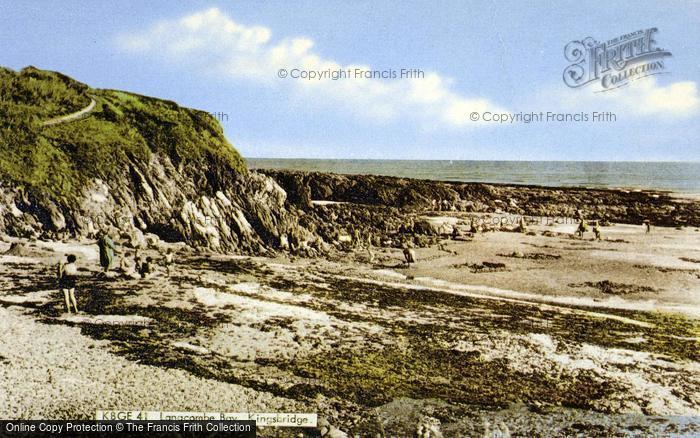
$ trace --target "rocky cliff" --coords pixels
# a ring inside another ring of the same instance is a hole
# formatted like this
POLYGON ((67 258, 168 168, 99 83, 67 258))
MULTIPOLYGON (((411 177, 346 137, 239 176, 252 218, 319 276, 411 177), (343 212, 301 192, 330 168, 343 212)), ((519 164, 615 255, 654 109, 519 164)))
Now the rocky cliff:
POLYGON ((193 246, 219 251, 262 253, 278 245, 280 232, 297 220, 285 207, 286 194, 271 178, 247 171, 244 161, 226 140, 218 122, 207 113, 182 107, 172 102, 119 91, 94 89, 57 73, 30 68, 17 72, 0 68, 0 117, 3 121, 0 137, 0 231, 11 235, 31 237, 93 236, 100 230, 105 230, 135 244, 143 243, 149 232, 167 241, 185 241, 193 246), (90 106, 92 99, 96 102, 93 109, 79 120, 47 126, 45 122, 90 106))

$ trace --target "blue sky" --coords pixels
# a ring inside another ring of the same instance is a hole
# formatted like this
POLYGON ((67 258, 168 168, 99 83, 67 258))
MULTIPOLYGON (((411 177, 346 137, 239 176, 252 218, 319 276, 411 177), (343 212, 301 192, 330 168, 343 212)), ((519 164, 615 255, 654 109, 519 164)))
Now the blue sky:
POLYGON ((183 105, 229 116, 221 122, 230 141, 247 157, 556 160, 700 161, 700 101, 697 88, 700 77, 700 1, 557 2, 509 1, 492 2, 328 1, 201 2, 151 1, 90 2, 86 1, 0 1, 4 26, 0 27, 0 64, 17 70, 28 65, 60 71, 94 87, 115 88, 174 100, 183 105), (657 28, 656 44, 674 54, 664 60, 666 74, 645 78, 613 92, 595 93, 592 86, 571 89, 562 82, 565 44, 590 36, 602 41, 651 26, 657 28), (356 68, 375 70, 422 69, 426 77, 413 80, 350 79, 313 81, 277 77, 278 69, 356 68), (614 112, 615 122, 548 122, 501 124, 469 121, 471 112, 546 113, 614 112))

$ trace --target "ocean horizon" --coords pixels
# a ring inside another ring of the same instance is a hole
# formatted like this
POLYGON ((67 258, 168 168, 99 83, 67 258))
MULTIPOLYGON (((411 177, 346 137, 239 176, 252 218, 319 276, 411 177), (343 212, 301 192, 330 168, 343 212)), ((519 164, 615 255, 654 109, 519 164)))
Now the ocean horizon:
POLYGON ((612 161, 500 161, 454 160, 408 160, 273 158, 246 158, 251 169, 267 168, 339 173, 344 174, 367 174, 447 181, 491 183, 548 186, 602 188, 632 190, 650 190, 667 191, 682 194, 700 194, 700 162, 640 162, 612 161))

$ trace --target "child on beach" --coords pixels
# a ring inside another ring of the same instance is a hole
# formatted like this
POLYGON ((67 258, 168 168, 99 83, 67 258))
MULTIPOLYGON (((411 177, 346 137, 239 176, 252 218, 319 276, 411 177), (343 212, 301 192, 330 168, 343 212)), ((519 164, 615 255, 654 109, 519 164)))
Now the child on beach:
POLYGON ((78 275, 76 261, 76 256, 70 253, 67 257, 67 263, 59 262, 58 271, 58 279, 59 287, 63 293, 68 314, 71 313, 71 308, 70 304, 72 303, 76 313, 78 313, 77 302, 75 296, 76 279, 78 275))
POLYGON ((172 267, 174 259, 173 251, 172 248, 168 248, 168 249, 164 257, 164 264, 166 268, 167 276, 168 277, 172 276, 171 275, 172 267))
POLYGON ((145 261, 141 264, 139 272, 141 276, 143 279, 151 277, 155 272, 155 268, 153 265, 153 260, 151 256, 147 257, 145 261))
POLYGON ((135 255, 133 261, 130 252, 125 252, 121 258, 120 265, 120 269, 123 276, 130 279, 137 279, 142 278, 138 270, 138 262, 135 255))

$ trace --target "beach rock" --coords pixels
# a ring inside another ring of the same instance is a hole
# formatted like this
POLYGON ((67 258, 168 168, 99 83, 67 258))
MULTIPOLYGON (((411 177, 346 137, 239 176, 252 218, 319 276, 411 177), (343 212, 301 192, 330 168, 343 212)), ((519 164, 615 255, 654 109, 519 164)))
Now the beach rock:
POLYGON ((258 171, 275 179, 284 190, 299 192, 299 180, 309 187, 311 199, 369 205, 392 207, 401 209, 426 211, 445 210, 442 204, 446 204, 449 210, 480 212, 491 212, 500 211, 506 213, 553 218, 574 217, 575 211, 580 210, 586 219, 621 223, 642 224, 645 219, 650 219, 653 224, 667 226, 700 226, 700 201, 675 198, 664 192, 644 191, 627 191, 611 189, 592 189, 572 187, 546 187, 475 183, 445 182, 372 175, 343 175, 327 173, 264 169, 258 171))
POLYGON ((416 430, 415 434, 416 438, 442 438, 443 435, 440 429, 440 421, 435 418, 427 416, 422 416, 419 421, 416 430))
POLYGON ((7 251, 4 252, 5 255, 9 255, 23 257, 27 256, 29 253, 29 251, 25 244, 17 242, 13 242, 7 251))
POLYGON ((318 420, 317 425, 319 429, 321 437, 326 438, 347 438, 348 436, 346 433, 335 427, 328 422, 328 420, 322 418, 318 420))

